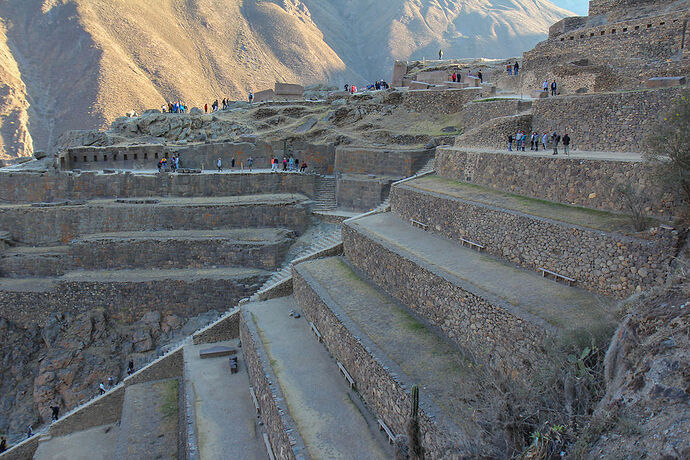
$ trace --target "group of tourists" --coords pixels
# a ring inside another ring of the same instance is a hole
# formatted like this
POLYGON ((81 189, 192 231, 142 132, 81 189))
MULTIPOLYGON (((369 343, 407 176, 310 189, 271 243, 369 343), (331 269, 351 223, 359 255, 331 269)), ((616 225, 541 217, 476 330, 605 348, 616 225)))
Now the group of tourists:
POLYGON ((367 86, 367 90, 376 90, 389 89, 390 87, 388 83, 384 80, 380 80, 367 86))
MULTIPOLYGON (((571 140, 570 136, 566 132, 562 137, 555 131, 550 135, 546 132, 541 135, 535 131, 529 135, 530 149, 532 151, 539 151, 540 143, 544 151, 552 147, 553 151, 552 155, 558 155, 558 146, 562 142, 564 153, 569 156, 569 148, 571 140)), ((528 134, 520 129, 515 135, 511 134, 508 135, 508 150, 513 152, 513 143, 516 151, 525 151, 528 138, 528 134)))
POLYGON ((506 70, 509 76, 510 74, 517 76, 519 71, 520 66, 518 62, 516 61, 513 65, 509 64, 506 66, 506 70))
POLYGON ((556 80, 554 80, 550 85, 548 81, 549 80, 544 80, 542 84, 542 91, 549 93, 549 87, 551 90, 551 96, 556 96, 557 94, 558 86, 556 80))
MULTIPOLYGON (((290 172, 294 171, 297 172, 303 172, 308 168, 306 161, 302 161, 300 164, 300 160, 296 158, 291 154, 287 157, 283 155, 282 164, 282 170, 290 172)), ((281 162, 279 161, 277 157, 271 157, 271 171, 276 172, 279 170, 281 162)))
MULTIPOLYGON (((253 165, 254 161, 253 157, 250 156, 247 160, 247 165, 250 172, 253 170, 253 165)), ((223 169, 222 164, 222 160, 219 156, 216 163, 217 169, 220 173, 223 169)), ((236 165, 236 159, 233 157, 231 160, 231 169, 234 170, 236 165)))
MULTIPOLYGON (((454 72, 450 77, 450 81, 455 82, 461 82, 462 80, 462 75, 458 72, 454 72)), ((475 77, 479 79, 481 84, 483 81, 483 75, 480 69, 477 73, 476 76, 472 74, 470 70, 469 69, 467 75, 470 77, 475 77)))
POLYGON ((178 100, 178 101, 173 103, 169 102, 161 107, 162 113, 186 113, 188 109, 186 104, 183 102, 178 100))
POLYGON ((344 87, 345 92, 350 92, 348 93, 353 94, 357 93, 357 87, 354 85, 345 84, 344 87))
POLYGON ((168 170, 168 168, 171 172, 175 172, 179 169, 180 161, 179 156, 174 154, 170 159, 166 158, 161 158, 158 163, 157 166, 159 173, 163 170, 168 170))

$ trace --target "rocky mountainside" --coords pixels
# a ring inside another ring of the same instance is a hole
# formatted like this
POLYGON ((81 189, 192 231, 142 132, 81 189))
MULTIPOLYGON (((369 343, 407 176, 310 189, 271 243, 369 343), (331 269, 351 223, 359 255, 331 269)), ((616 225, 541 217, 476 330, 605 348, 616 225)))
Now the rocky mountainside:
POLYGON ((0 3, 0 159, 29 155, 35 150, 47 150, 65 130, 102 127, 129 110, 159 107, 167 100, 184 99, 190 106, 200 106, 216 97, 244 98, 248 91, 269 88, 276 81, 308 83, 327 82, 340 86, 344 81, 359 83, 389 77, 393 59, 434 57, 442 47, 447 58, 474 57, 506 57, 519 54, 544 37, 550 24, 569 13, 545 0, 391 0, 382 3, 369 0, 165 0, 153 2, 142 0, 113 1, 105 0, 7 0, 0 3))

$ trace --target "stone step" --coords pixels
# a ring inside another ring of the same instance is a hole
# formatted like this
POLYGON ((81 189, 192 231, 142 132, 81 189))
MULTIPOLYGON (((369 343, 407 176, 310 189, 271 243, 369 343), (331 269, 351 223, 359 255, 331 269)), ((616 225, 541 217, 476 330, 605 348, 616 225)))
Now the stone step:
POLYGON ((627 216, 536 200, 488 188, 431 175, 401 183, 393 188, 391 195, 392 211, 404 220, 420 222, 427 226, 429 231, 462 244, 474 243, 483 246, 487 252, 533 270, 545 269, 576 280, 577 285, 592 291, 624 298, 639 289, 644 289, 662 282, 677 241, 677 233, 665 229, 641 234, 636 232, 627 216))
MULTIPOLYGON (((289 313, 298 309, 293 297, 285 297, 268 301, 245 304, 242 308, 246 311, 245 320, 253 321, 259 332, 260 342, 253 345, 263 347, 268 357, 270 366, 282 391, 285 403, 311 458, 357 458, 378 459, 391 458, 392 451, 383 435, 379 431, 374 417, 369 413, 359 397, 343 377, 337 364, 314 336, 308 322, 303 318, 293 318, 289 313)), ((243 348, 247 347, 243 339, 243 348)))
POLYGON ((613 301, 578 288, 570 287, 544 278, 535 272, 526 270, 487 254, 483 254, 413 226, 391 213, 380 213, 352 219, 343 224, 344 253, 353 266, 369 277, 386 292, 402 302, 424 319, 438 328, 460 347, 476 355, 478 359, 492 363, 512 373, 530 371, 543 352, 543 339, 566 330, 595 328, 610 322, 613 301))
POLYGON ((446 449, 450 459, 469 457, 469 452, 461 450, 458 445, 477 447, 482 429, 473 419, 476 414, 474 404, 481 396, 490 397, 491 389, 485 387, 469 361, 463 354, 431 329, 411 315, 403 306, 355 273, 340 256, 301 263, 294 267, 294 286, 295 296, 302 311, 333 357, 341 363, 353 380, 360 394, 394 435, 406 433, 411 385, 416 384, 421 388, 420 406, 424 432, 432 433, 425 448, 428 458, 440 458, 439 453, 446 449))
POLYGON ((178 379, 168 379, 132 385, 126 388, 122 409, 122 415, 118 437, 115 458, 120 459, 163 458, 184 458, 184 452, 178 452, 179 441, 180 421, 184 416, 180 411, 180 393, 184 391, 178 379))

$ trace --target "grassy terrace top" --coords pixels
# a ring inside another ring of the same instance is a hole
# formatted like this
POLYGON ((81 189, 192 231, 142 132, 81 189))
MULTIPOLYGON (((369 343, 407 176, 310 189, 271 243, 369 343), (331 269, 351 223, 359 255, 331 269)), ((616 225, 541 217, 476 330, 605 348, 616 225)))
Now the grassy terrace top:
POLYGON ((472 438, 476 436, 478 427, 472 422, 472 402, 481 387, 470 362, 457 350, 412 316, 402 307, 361 278, 339 258, 329 258, 300 264, 299 268, 308 272, 362 331, 391 359, 398 364, 412 381, 419 382, 420 390, 430 397, 465 435, 472 438))
MULTIPOLYGON (((88 234, 78 238, 81 241, 92 241, 105 240, 109 241, 146 240, 162 241, 165 240, 181 240, 190 241, 220 240, 231 241, 237 243, 264 243, 280 241, 292 233, 286 229, 264 228, 240 228, 238 229, 204 230, 170 230, 119 232, 88 234)), ((39 249, 45 251, 44 247, 39 249)))
POLYGON ((444 178, 435 175, 431 175, 406 182, 404 185, 426 191, 446 195, 457 198, 516 211, 535 216, 564 222, 570 224, 608 232, 618 232, 626 234, 635 232, 629 217, 625 215, 587 208, 574 206, 508 193, 477 185, 444 178))

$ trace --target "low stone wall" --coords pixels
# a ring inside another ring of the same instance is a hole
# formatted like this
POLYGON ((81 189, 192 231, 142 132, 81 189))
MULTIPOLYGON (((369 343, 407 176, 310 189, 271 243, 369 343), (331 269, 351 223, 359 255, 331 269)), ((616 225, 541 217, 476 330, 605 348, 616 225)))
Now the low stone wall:
POLYGON ((240 310, 237 309, 209 326, 199 331, 193 335, 193 343, 196 345, 201 344, 218 343, 216 342, 226 341, 238 338, 239 336, 240 310))
POLYGON ((335 171, 344 174, 370 174, 400 177, 407 177, 412 175, 422 168, 433 155, 433 149, 397 149, 370 147, 338 147, 336 150, 335 171))
POLYGON ((44 253, 31 253, 13 252, 0 256, 0 276, 13 278, 36 277, 46 277, 59 276, 63 274, 70 268, 71 264, 66 252, 48 252, 44 253))
POLYGON ((0 290, 0 316, 23 327, 44 323, 50 315, 59 312, 82 313, 92 308, 106 307, 113 319, 131 323, 137 321, 148 311, 159 311, 162 316, 173 314, 183 317, 191 317, 210 310, 225 311, 240 300, 253 294, 270 275, 262 271, 255 274, 241 277, 230 277, 222 279, 208 277, 201 274, 187 280, 173 279, 162 279, 131 281, 127 280, 115 281, 110 280, 90 281, 62 279, 58 281, 51 290, 0 290))
POLYGON ((461 348, 473 354, 476 359, 500 369, 508 375, 515 376, 531 373, 533 363, 537 363, 544 352, 542 341, 551 333, 556 331, 554 327, 486 292, 480 292, 460 279, 439 271, 431 265, 423 261, 402 256, 386 243, 360 230, 355 230, 346 222, 342 228, 345 255, 354 267, 366 274, 377 285, 407 306, 427 322, 438 329, 461 348))
POLYGON ((283 203, 274 200, 238 203, 231 200, 196 204, 192 202, 162 202, 155 204, 120 203, 104 201, 72 206, 33 207, 29 206, 0 206, 0 227, 10 233, 12 239, 22 244, 41 246, 69 243, 74 239, 86 234, 154 230, 210 230, 222 228, 288 228, 300 233, 310 224, 307 209, 299 203, 299 199, 287 197, 283 203))
POLYGON ((460 243, 461 238, 469 239, 485 246, 488 252, 517 264, 534 269, 544 268, 576 279, 578 285, 587 289, 620 298, 630 295, 638 288, 645 289, 662 284, 677 242, 677 231, 657 230, 647 234, 648 240, 607 233, 456 198, 424 191, 403 185, 394 187, 391 196, 392 211, 406 220, 413 219, 429 224, 429 230, 460 243))
POLYGON ((615 151, 642 152, 646 149, 644 143, 655 127, 667 114, 670 109, 672 101, 683 94, 684 88, 667 88, 662 89, 625 92, 588 94, 536 100, 534 104, 533 115, 533 130, 541 133, 546 132, 551 133, 555 131, 561 134, 567 132, 571 138, 571 148, 592 151, 615 151))
MULTIPOLYGON (((530 134, 532 126, 532 114, 523 114, 494 118, 487 121, 479 126, 465 132, 460 136, 456 138, 455 145, 463 147, 474 147, 504 149, 508 150, 508 135, 514 136, 519 130, 530 134)), ((514 143, 513 148, 516 148, 514 143)))
POLYGON ((262 420, 266 429, 273 452, 278 459, 291 460, 306 460, 310 458, 304 442, 290 414, 276 377, 270 365, 269 358, 264 348, 250 312, 243 309, 240 324, 240 339, 243 346, 243 352, 247 365, 250 383, 254 390, 260 409, 262 420))
POLYGON ((436 90, 414 90, 403 92, 402 105, 404 108, 414 112, 425 113, 439 113, 448 114, 460 112, 464 105, 475 99, 481 97, 483 89, 479 88, 467 88, 465 89, 453 89, 440 91, 436 90))
POLYGON ((645 198, 643 206, 647 215, 666 216, 675 214, 681 205, 680 198, 661 194, 658 187, 648 175, 647 166, 643 163, 602 160, 537 157, 525 155, 514 155, 449 148, 437 148, 435 168, 438 175, 455 180, 469 182, 504 191, 546 200, 598 209, 621 212, 628 212, 617 188, 619 184, 628 184, 645 198))
POLYGON ((347 174, 337 177, 336 197, 337 203, 339 208, 344 210, 359 211, 366 211, 377 207, 381 202, 385 200, 389 193, 391 184, 395 180, 391 178, 373 178, 368 176, 347 174))
POLYGON ((5 460, 29 460, 33 459, 35 453, 38 448, 39 442, 39 436, 35 436, 33 437, 13 446, 8 450, 3 453, 0 453, 0 459, 5 460))
POLYGON ((475 128, 488 121, 495 118, 514 115, 530 110, 532 106, 532 101, 523 101, 515 99, 506 99, 502 100, 484 101, 480 100, 471 102, 463 107, 460 115, 461 125, 464 130, 475 128))
MULTIPOLYGON (((355 381, 357 390, 369 408, 397 435, 405 435, 411 403, 411 390, 413 383, 399 366, 388 358, 384 352, 359 329, 311 276, 297 265, 293 269, 294 288, 295 296, 305 315, 309 321, 313 322, 321 334, 324 344, 334 359, 342 363, 355 381)), ((459 458, 469 453, 462 451, 459 445, 462 437, 457 427, 446 425, 442 411, 423 393, 420 397, 420 428, 424 451, 427 458, 459 458)))
POLYGON ((309 174, 266 173, 206 174, 154 174, 123 172, 112 174, 105 174, 94 172, 64 172, 52 174, 45 173, 11 172, 0 170, 0 200, 4 203, 22 203, 55 202, 67 200, 86 200, 103 198, 172 197, 201 197, 236 196, 256 194, 285 193, 299 193, 314 199, 318 176, 309 174))
POLYGON ((276 241, 239 241, 219 235, 212 238, 196 239, 181 235, 175 236, 145 238, 138 236, 127 237, 95 236, 74 240, 70 245, 71 266, 83 269, 108 269, 153 268, 169 269, 176 268, 193 268, 239 266, 273 270, 282 264, 293 240, 284 237, 276 241))

